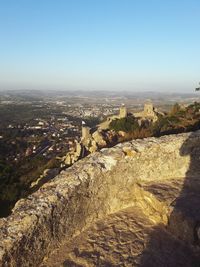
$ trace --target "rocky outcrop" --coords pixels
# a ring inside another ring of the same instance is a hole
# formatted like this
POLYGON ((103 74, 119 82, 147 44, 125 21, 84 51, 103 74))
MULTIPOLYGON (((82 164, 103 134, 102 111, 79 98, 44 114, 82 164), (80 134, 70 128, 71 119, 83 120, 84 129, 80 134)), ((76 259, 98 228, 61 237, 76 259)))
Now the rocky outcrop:
POLYGON ((199 267, 199 260, 192 249, 176 238, 167 230, 164 224, 157 224, 144 214, 142 209, 137 207, 130 207, 109 215, 93 224, 93 225, 71 240, 63 244, 56 250, 52 254, 48 259, 44 261, 41 267, 61 267, 59 266, 69 267, 90 266, 88 267, 105 266, 113 267, 117 266, 136 267, 134 266, 145 267, 161 267, 165 266, 170 267, 182 266, 187 267, 199 267))
POLYGON ((119 144, 112 148, 107 148, 92 154, 76 163, 65 171, 61 172, 58 176, 43 186, 39 190, 28 197, 17 202, 12 214, 8 217, 0 220, 1 231, 0 236, 0 261, 2 266, 39 266, 45 257, 64 240, 70 240, 81 233, 96 221, 108 215, 129 207, 140 209, 147 218, 156 225, 162 224, 177 238, 192 245, 198 245, 200 239, 199 228, 200 214, 198 210, 198 197, 200 190, 198 179, 200 172, 200 132, 167 136, 159 138, 150 138, 119 144))
POLYGON ((84 157, 101 149, 106 147, 113 146, 117 143, 118 139, 117 133, 113 131, 109 130, 106 131, 98 129, 91 134, 90 135, 90 130, 92 130, 88 127, 82 127, 84 133, 84 137, 82 137, 80 142, 76 141, 75 142, 75 147, 62 158, 62 162, 63 162, 65 166, 69 167, 77 161, 84 157))
POLYGON ((62 158, 62 160, 66 166, 70 166, 80 159, 80 158, 84 156, 84 148, 82 144, 76 141, 75 144, 76 144, 74 149, 71 151, 67 153, 67 155, 62 158))

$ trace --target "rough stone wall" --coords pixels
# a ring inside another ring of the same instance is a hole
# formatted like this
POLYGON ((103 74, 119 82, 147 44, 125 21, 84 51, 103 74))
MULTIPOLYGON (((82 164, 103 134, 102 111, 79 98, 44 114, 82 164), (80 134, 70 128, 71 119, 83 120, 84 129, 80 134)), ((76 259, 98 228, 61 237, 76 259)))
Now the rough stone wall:
MULTIPOLYGON (((167 136, 159 138, 150 138, 119 144, 112 148, 107 149, 103 149, 99 152, 94 153, 76 163, 65 171, 61 172, 56 178, 44 185, 36 192, 25 199, 18 201, 11 216, 0 220, 0 262, 1 266, 39 266, 43 258, 57 245, 65 238, 70 238, 78 234, 96 220, 102 218, 106 215, 130 206, 137 205, 139 198, 146 198, 146 204, 148 207, 150 199, 148 195, 144 196, 140 189, 143 182, 153 181, 165 179, 184 178, 190 165, 190 153, 195 147, 200 145, 200 132, 192 133, 167 136), (184 152, 180 153, 185 143, 184 152)), ((162 211, 157 217, 158 222, 161 218, 162 211)))

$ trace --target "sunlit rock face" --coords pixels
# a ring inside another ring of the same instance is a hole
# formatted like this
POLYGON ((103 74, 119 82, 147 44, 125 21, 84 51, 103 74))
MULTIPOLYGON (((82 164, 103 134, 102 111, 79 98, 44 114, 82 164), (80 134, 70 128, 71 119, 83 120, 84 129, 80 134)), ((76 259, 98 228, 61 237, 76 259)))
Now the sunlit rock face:
POLYGON ((139 266, 152 267, 159 266, 183 266, 185 267, 198 266, 198 258, 189 246, 187 246, 168 232, 164 224, 156 224, 146 216, 140 208, 134 207, 130 207, 107 216, 103 219, 99 220, 86 230, 71 240, 63 244, 47 259, 43 262, 42 267, 53 266, 139 266))
POLYGON ((11 216, 0 220, 1 231, 0 236, 0 257, 2 266, 198 266, 198 253, 200 225, 200 211, 199 207, 200 185, 200 132, 167 136, 159 138, 150 138, 119 144, 114 147, 96 152, 81 160, 49 182, 44 185, 27 199, 18 201, 11 216))

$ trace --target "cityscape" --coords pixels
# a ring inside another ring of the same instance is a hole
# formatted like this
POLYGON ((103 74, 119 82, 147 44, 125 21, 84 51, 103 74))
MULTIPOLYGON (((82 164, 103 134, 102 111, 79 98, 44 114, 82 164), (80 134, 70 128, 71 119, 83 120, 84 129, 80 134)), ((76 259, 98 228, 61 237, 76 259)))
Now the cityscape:
MULTIPOLYGON (((134 139, 170 133, 183 132, 189 129, 198 127, 198 114, 196 119, 189 115, 174 125, 174 118, 169 117, 166 122, 162 122, 161 118, 166 116, 178 103, 183 110, 193 103, 198 103, 200 97, 198 93, 184 94, 156 94, 152 92, 148 92, 145 94, 130 93, 121 95, 114 92, 109 95, 105 92, 72 92, 59 92, 53 91, 47 94, 42 91, 34 93, 19 91, 2 91, 0 94, 0 146, 1 182, 0 201, 4 207, 1 211, 1 217, 10 212, 17 200, 31 193, 36 190, 42 185, 60 173, 63 169, 67 168, 80 159, 102 148, 113 146, 118 143, 134 139), (122 125, 115 125, 115 121, 122 121, 122 125), (164 125, 162 131, 159 125, 164 125)), ((178 116, 180 120, 180 113, 178 116)))
POLYGON ((25 157, 41 155, 48 159, 56 156, 63 155, 68 151, 74 147, 75 140, 80 142, 82 121, 86 121, 88 126, 94 127, 111 115, 118 114, 121 105, 124 103, 130 112, 142 111, 145 102, 150 96, 153 100, 153 103, 162 111, 168 111, 176 101, 185 105, 192 103, 200 99, 199 95, 194 93, 189 94, 169 95, 162 94, 155 96, 154 93, 146 92, 146 99, 144 94, 141 96, 134 93, 131 97, 127 96, 111 96, 107 97, 106 93, 99 96, 97 91, 97 99, 93 96, 89 97, 87 92, 78 93, 74 96, 67 96, 66 92, 62 97, 54 91, 52 97, 43 96, 40 91, 41 97, 30 96, 28 92, 3 92, 0 92, 0 106, 1 118, 0 139, 2 143, 7 144, 16 149, 10 149, 6 159, 12 162, 17 162, 25 157), (19 151, 15 155, 14 151, 19 151))
POLYGON ((0 187, 0 267, 200 267, 200 79, 199 75, 200 65, 199 35, 200 23, 200 1, 192 0, 159 1, 155 0, 56 0, 9 0, 0 2, 0 187))

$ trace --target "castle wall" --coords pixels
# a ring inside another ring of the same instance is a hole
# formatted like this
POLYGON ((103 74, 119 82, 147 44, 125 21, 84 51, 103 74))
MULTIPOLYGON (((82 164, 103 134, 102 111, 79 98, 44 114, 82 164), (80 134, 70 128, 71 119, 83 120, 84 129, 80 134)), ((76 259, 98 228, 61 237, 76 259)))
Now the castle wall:
POLYGON ((166 136, 159 138, 150 138, 119 144, 112 148, 107 149, 103 149, 99 152, 94 153, 76 163, 71 167, 61 173, 51 181, 44 185, 36 192, 31 195, 26 199, 18 201, 11 216, 0 220, 0 262, 1 266, 39 266, 43 258, 62 240, 78 234, 96 220, 121 209, 132 205, 136 205, 138 196, 135 192, 138 185, 144 181, 159 181, 163 179, 184 178, 190 165, 190 153, 194 147, 200 146, 200 131, 194 134, 183 134, 166 136), (185 149, 184 155, 179 152, 186 141, 189 140, 189 144, 185 149))
POLYGON ((82 139, 85 139, 86 140, 91 137, 90 132, 90 128, 85 126, 82 126, 82 139))
POLYGON ((119 119, 120 118, 126 118, 127 116, 127 108, 124 106, 120 107, 119 119))

